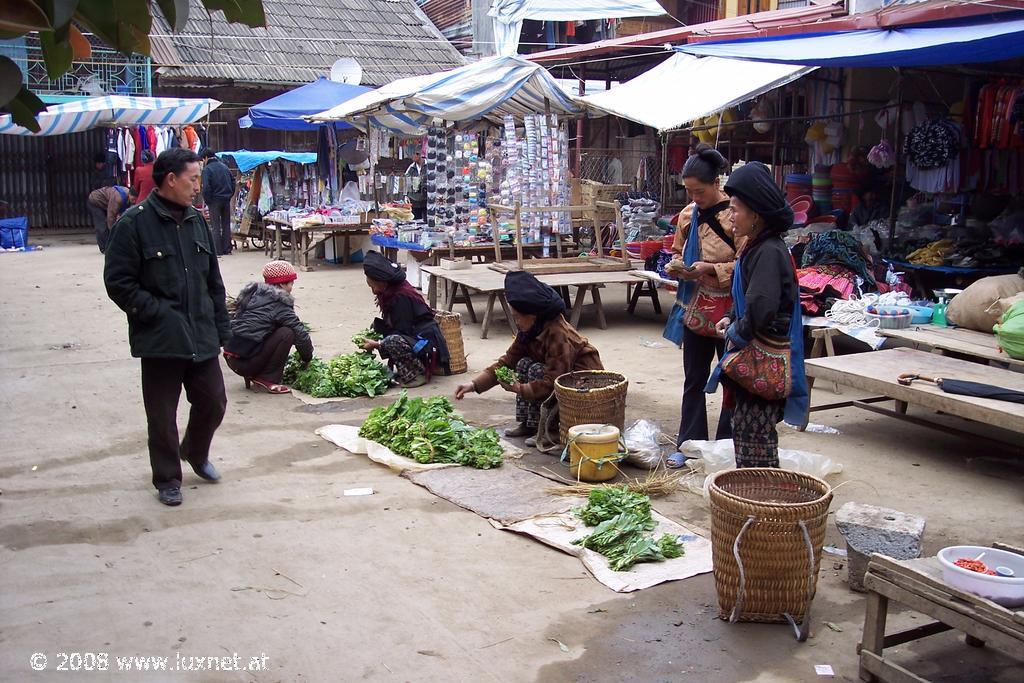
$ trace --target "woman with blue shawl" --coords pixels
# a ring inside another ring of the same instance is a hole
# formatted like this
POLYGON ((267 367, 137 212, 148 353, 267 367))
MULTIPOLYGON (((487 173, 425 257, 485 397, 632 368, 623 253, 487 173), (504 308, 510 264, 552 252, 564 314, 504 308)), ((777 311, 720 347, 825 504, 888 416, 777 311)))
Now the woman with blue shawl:
POLYGON ((766 166, 758 162, 750 162, 732 172, 724 188, 730 199, 736 240, 746 240, 740 250, 733 280, 733 310, 716 325, 726 341, 726 355, 713 374, 706 390, 714 392, 720 378, 725 390, 725 405, 732 405, 732 427, 737 467, 779 467, 777 423, 784 419, 793 426, 804 427, 807 421, 808 397, 803 359, 803 331, 795 264, 782 237, 793 223, 793 213, 766 166), (729 359, 755 342, 788 355, 788 362, 775 364, 769 369, 789 377, 755 377, 753 384, 763 386, 781 381, 791 388, 786 398, 770 400, 740 385, 730 374, 729 359))
MULTIPOLYGON (((716 150, 702 143, 684 163, 682 181, 692 202, 680 214, 673 249, 675 257, 666 267, 666 272, 679 280, 677 299, 664 330, 664 337, 682 347, 684 372, 680 422, 676 440, 677 449, 684 441, 709 439, 708 415, 704 390, 710 376, 716 354, 720 359, 725 351, 723 342, 714 326, 732 308, 731 287, 736 253, 729 199, 720 186, 719 176, 729 168, 726 159, 716 150)), ((717 423, 715 439, 731 438, 731 416, 727 410, 722 410, 717 423)), ((683 467, 686 458, 680 451, 668 457, 668 467, 683 467)))

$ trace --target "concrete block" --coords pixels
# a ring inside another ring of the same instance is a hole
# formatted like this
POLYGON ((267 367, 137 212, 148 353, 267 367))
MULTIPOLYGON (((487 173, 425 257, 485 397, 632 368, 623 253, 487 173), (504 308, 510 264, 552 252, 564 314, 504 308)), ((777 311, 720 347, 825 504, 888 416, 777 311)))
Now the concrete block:
POLYGON ((899 560, 918 558, 921 553, 921 542, 925 526, 925 518, 882 507, 852 502, 842 506, 836 514, 836 526, 846 541, 848 554, 848 583, 853 590, 864 592, 863 581, 869 559, 873 553, 880 553, 899 560))

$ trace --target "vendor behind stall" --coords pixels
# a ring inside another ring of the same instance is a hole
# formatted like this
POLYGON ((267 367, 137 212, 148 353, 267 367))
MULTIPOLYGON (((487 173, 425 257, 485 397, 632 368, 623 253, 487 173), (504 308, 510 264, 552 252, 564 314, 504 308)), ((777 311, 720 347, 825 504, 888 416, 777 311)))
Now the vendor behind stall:
POLYGON ((528 436, 527 445, 534 445, 539 422, 541 403, 553 393, 555 379, 566 373, 579 370, 603 370, 598 351, 567 322, 563 315, 565 304, 560 295, 552 288, 525 271, 514 271, 507 274, 505 280, 505 295, 512 309, 518 331, 516 339, 503 356, 469 383, 460 385, 456 390, 455 399, 460 400, 471 391, 482 393, 500 384, 502 388, 516 395, 516 418, 520 425, 505 432, 507 436, 528 436), (500 382, 495 371, 502 367, 514 370, 518 380, 510 384, 500 382))
POLYGON ((368 251, 364 261, 364 272, 369 287, 375 295, 382 316, 375 319, 372 328, 383 338, 379 341, 367 340, 362 347, 367 351, 377 350, 387 362, 393 374, 395 383, 405 388, 413 388, 426 384, 434 373, 440 369, 449 372, 449 355, 446 342, 430 308, 420 293, 407 281, 405 271, 376 251, 368 251))
POLYGON ((865 226, 874 221, 889 219, 889 208, 882 200, 881 188, 874 185, 869 185, 858 194, 859 203, 853 210, 848 224, 852 227, 865 226))

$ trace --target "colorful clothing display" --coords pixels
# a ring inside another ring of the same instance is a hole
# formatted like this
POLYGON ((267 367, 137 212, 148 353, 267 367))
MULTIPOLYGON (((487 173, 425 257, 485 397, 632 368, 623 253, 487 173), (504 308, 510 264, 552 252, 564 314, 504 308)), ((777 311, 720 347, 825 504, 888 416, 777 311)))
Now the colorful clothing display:
POLYGON ((843 266, 862 278, 866 286, 873 289, 877 286, 862 245, 852 233, 835 230, 813 235, 804 252, 801 265, 805 267, 811 266, 834 265, 843 266))

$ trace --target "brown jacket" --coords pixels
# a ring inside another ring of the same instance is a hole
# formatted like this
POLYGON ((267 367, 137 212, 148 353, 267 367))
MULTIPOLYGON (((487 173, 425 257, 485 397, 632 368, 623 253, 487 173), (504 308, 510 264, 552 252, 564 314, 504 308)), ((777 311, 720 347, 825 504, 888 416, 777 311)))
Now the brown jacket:
POLYGON ((128 188, 115 186, 99 188, 91 192, 88 197, 88 201, 90 204, 106 211, 106 227, 110 231, 122 212, 127 208, 130 201, 127 196, 129 191, 128 188), (125 198, 122 200, 121 194, 118 190, 124 193, 125 198))
MULTIPOLYGON (((714 265, 716 272, 718 289, 729 289, 731 286, 737 252, 719 237, 706 222, 698 224, 698 235, 700 239, 700 260, 714 265)), ((697 207, 692 202, 680 213, 677 224, 678 228, 673 243, 672 250, 676 256, 681 256, 684 252, 692 218, 692 213, 697 207)), ((727 235, 733 236, 733 223, 732 214, 727 201, 722 203, 716 213, 716 217, 727 235)), ((712 285, 711 281, 703 284, 712 285)), ((741 241, 737 246, 743 246, 741 241)))
POLYGON ((494 370, 502 366, 514 369, 521 359, 527 357, 545 365, 545 376, 522 386, 521 396, 528 401, 538 401, 546 399, 553 391, 555 379, 568 372, 579 370, 599 370, 603 368, 598 351, 566 321, 564 317, 560 315, 546 323, 539 335, 528 343, 521 343, 518 338, 497 361, 472 380, 476 393, 482 393, 499 384, 494 370))

